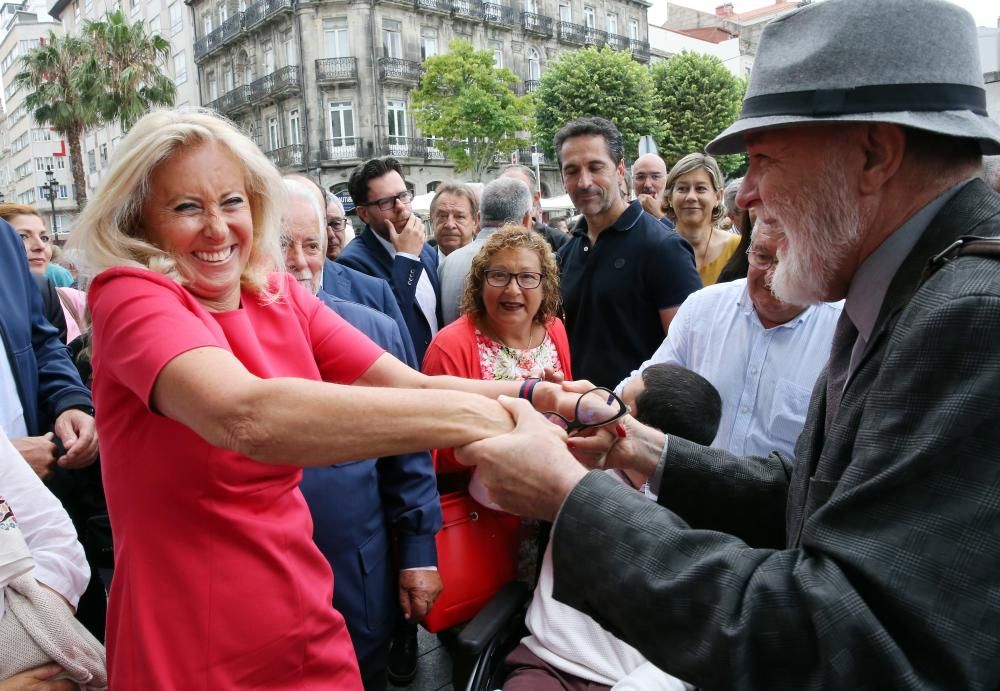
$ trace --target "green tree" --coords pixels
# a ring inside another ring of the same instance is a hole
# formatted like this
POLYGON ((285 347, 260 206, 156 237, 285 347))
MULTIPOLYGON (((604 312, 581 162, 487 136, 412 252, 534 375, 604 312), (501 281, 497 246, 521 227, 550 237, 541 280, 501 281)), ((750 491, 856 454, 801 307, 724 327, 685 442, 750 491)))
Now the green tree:
MULTIPOLYGON (((686 154, 703 150, 708 143, 738 118, 746 86, 745 81, 732 74, 716 56, 686 52, 654 65, 651 70, 655 88, 655 110, 657 118, 663 126, 663 137, 658 141, 660 154, 669 167, 686 154)), ((745 157, 741 155, 719 156, 718 161, 724 172, 728 175, 744 167, 745 157)))
POLYGON ((616 51, 604 46, 600 51, 593 48, 564 53, 542 76, 540 88, 537 94, 536 129, 540 144, 549 156, 554 155, 552 139, 556 131, 570 120, 585 116, 600 116, 614 123, 623 134, 627 158, 636 158, 639 138, 646 134, 658 135, 660 130, 653 111, 653 83, 648 70, 633 59, 629 53, 616 51))
POLYGON ((25 98, 25 104, 39 125, 47 125, 63 136, 69 146, 72 175, 76 190, 77 210, 83 209, 87 198, 81 143, 84 130, 99 123, 100 119, 82 67, 91 57, 91 47, 88 41, 72 36, 59 37, 51 32, 45 42, 21 57, 21 71, 14 79, 23 87, 31 90, 25 98))
POLYGON ((165 63, 171 53, 171 43, 159 34, 148 34, 144 22, 129 23, 123 11, 119 9, 106 15, 103 21, 85 21, 82 34, 93 46, 91 58, 85 66, 85 75, 92 81, 95 100, 101 119, 106 122, 117 122, 123 132, 128 130, 140 117, 156 106, 173 106, 177 88, 173 81, 161 72, 158 63, 165 63))
POLYGON ((529 128, 531 108, 531 96, 518 96, 513 90, 519 79, 507 68, 495 68, 493 54, 487 51, 477 51, 466 41, 457 40, 450 43, 448 53, 428 58, 424 63, 425 70, 418 89, 412 92, 412 106, 417 126, 424 135, 442 139, 434 144, 455 163, 457 173, 471 173, 475 180, 481 180, 497 156, 508 157, 512 151, 529 143, 522 133, 529 128))

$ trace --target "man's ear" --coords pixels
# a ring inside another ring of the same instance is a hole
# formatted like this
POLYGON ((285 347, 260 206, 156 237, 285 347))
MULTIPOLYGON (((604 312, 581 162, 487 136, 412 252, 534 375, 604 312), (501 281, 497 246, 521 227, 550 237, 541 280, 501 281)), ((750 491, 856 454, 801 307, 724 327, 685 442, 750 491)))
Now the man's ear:
POLYGON ((527 211, 521 219, 521 225, 527 229, 531 230, 533 227, 532 214, 532 210, 527 211))
POLYGON ((890 124, 874 123, 862 126, 861 143, 866 156, 859 180, 861 194, 870 194, 878 191, 897 174, 902 163, 906 148, 906 136, 902 127, 890 124))
POLYGON ((368 208, 364 206, 356 206, 355 210, 359 218, 363 223, 368 224, 368 208))

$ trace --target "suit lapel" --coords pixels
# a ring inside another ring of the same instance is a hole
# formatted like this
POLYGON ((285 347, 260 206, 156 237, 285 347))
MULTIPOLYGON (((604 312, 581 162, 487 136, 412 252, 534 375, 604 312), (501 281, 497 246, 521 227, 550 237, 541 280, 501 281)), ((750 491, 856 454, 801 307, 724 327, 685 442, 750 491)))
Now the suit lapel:
POLYGON ((374 232, 367 224, 359 238, 368 248, 371 254, 378 262, 387 276, 392 276, 392 258, 376 237, 374 232))

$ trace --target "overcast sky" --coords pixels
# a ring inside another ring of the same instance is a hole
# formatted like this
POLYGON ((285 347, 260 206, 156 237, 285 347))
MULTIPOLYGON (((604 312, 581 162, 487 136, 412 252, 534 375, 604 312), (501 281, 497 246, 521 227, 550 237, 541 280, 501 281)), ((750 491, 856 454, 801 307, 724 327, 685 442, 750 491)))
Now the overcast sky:
MULTIPOLYGON (((979 26, 996 27, 998 16, 1000 16, 1000 2, 996 0, 949 0, 967 10, 974 16, 979 26)), ((722 4, 727 0, 671 0, 672 2, 712 13, 716 7, 722 4)), ((773 4, 773 0, 733 0, 734 8, 737 12, 746 11, 773 4)), ((666 0, 653 0, 655 6, 666 0)))

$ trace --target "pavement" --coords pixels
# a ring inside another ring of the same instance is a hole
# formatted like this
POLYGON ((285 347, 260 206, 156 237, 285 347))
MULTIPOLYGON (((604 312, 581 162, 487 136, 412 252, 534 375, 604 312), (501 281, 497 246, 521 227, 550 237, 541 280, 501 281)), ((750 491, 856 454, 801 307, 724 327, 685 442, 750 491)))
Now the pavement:
POLYGON ((392 691, 453 691, 452 678, 452 664, 450 656, 442 646, 435 634, 430 633, 418 626, 418 670, 416 678, 407 687, 399 687, 389 684, 388 689, 392 691))

